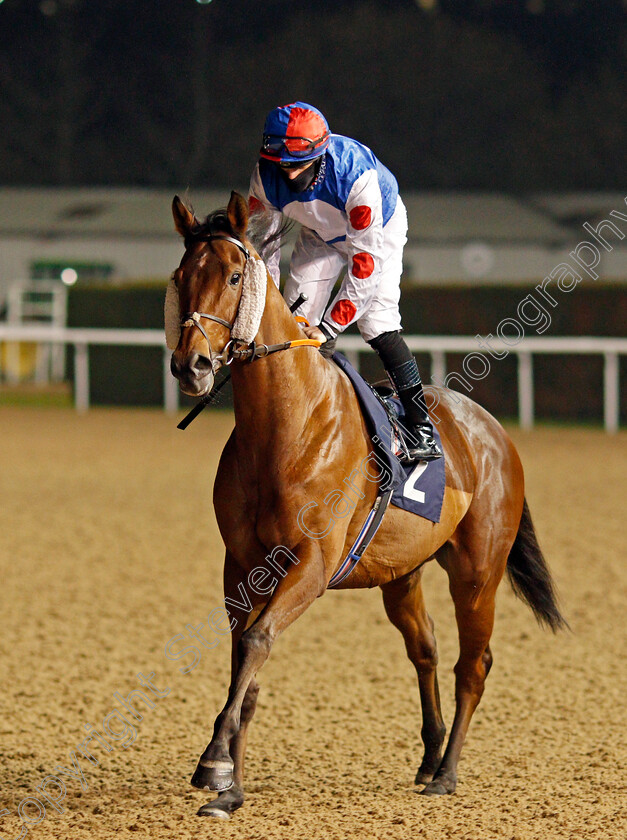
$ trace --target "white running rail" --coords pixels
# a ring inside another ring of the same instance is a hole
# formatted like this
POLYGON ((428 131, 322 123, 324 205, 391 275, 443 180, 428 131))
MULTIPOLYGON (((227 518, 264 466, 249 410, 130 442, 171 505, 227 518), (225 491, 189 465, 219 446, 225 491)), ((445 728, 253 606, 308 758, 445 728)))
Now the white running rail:
MULTIPOLYGON (((139 329, 58 328, 46 326, 14 326, 0 323, 0 342, 42 342, 74 345, 75 351, 75 404, 78 411, 86 411, 89 407, 89 345, 155 346, 163 349, 164 409, 173 414, 179 407, 178 385, 171 375, 169 368, 171 352, 166 348, 163 331, 159 329, 139 329)), ((526 337, 516 346, 507 349, 518 357, 518 386, 519 424, 525 430, 534 426, 534 391, 533 356, 537 354, 568 355, 602 355, 604 359, 603 389, 604 393, 604 425, 607 432, 615 432, 619 430, 620 398, 619 361, 621 355, 627 355, 627 338, 587 337, 526 337)), ((431 336, 405 335, 405 339, 411 351, 431 354, 431 374, 442 382, 446 376, 446 353, 479 353, 477 340, 471 336, 431 336)), ((342 336, 338 342, 338 347, 358 370, 360 352, 375 352, 358 336, 342 336)))

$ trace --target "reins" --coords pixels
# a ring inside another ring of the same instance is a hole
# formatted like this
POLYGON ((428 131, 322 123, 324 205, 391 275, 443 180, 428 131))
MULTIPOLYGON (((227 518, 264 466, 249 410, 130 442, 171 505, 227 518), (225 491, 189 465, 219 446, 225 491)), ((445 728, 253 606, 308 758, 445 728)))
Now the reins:
MULTIPOLYGON (((248 345, 237 349, 238 339, 230 339, 221 353, 213 358, 222 364, 229 365, 234 361, 247 361, 251 362, 277 352, 303 346, 309 346, 320 347, 321 342, 314 339, 301 339, 288 341, 270 345, 258 344, 253 341, 248 345)), ((208 335, 200 322, 200 318, 206 318, 217 322, 231 329, 233 325, 211 314, 195 312, 188 315, 181 323, 181 327, 196 326, 201 332, 210 347, 208 335)), ((298 303, 298 307, 307 298, 303 296, 298 303)))

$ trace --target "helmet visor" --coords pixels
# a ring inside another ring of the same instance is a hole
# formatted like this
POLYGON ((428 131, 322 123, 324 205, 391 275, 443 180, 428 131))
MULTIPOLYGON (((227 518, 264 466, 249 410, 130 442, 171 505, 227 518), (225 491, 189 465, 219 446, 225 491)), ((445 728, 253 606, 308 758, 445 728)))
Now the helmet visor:
POLYGON ((268 156, 279 158, 286 153, 293 158, 306 158, 311 156, 319 147, 323 145, 329 136, 329 132, 326 133, 314 140, 305 137, 273 135, 269 134, 264 134, 261 153, 268 156))

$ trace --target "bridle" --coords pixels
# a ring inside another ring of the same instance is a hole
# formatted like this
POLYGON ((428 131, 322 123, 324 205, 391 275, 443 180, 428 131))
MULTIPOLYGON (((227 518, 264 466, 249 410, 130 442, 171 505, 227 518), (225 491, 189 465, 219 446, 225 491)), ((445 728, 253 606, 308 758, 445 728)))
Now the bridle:
MULTIPOLYGON (((234 351, 235 340, 231 338, 218 356, 213 357, 209 337, 201 322, 202 318, 216 322, 231 331, 236 320, 229 322, 222 318, 213 314, 195 311, 187 314, 181 319, 180 327, 197 327, 205 339, 209 348, 213 371, 214 375, 222 364, 230 365, 234 359, 234 351)), ((234 244, 244 255, 247 261, 250 259, 250 252, 241 242, 233 237, 223 234, 212 234, 202 237, 194 237, 194 241, 210 242, 216 240, 223 240, 234 244)))
MULTIPOLYGON (((319 347, 321 342, 314 339, 305 339, 288 341, 273 345, 257 344, 253 341, 242 347, 236 347, 242 342, 238 339, 231 337, 220 354, 213 356, 210 341, 201 319, 211 320, 227 328, 231 332, 237 318, 237 313, 231 323, 214 314, 194 311, 184 316, 180 323, 180 327, 197 327, 205 339, 208 345, 213 375, 217 372, 222 365, 229 365, 236 360, 247 361, 251 362, 277 352, 301 346, 312 346, 319 347)), ((252 258, 250 252, 239 239, 224 234, 210 234, 206 236, 196 236, 192 238, 196 242, 208 242, 216 240, 222 240, 234 244, 244 255, 247 262, 252 258)))

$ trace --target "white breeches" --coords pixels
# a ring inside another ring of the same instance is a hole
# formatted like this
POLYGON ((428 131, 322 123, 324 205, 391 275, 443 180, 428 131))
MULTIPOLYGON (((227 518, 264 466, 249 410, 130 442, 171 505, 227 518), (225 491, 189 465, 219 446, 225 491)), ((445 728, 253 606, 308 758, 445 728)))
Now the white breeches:
MULTIPOLYGON (((329 245, 310 229, 302 228, 291 257, 289 276, 285 285, 284 296, 289 306, 303 293, 309 298, 299 309, 299 313, 306 317, 311 325, 317 325, 322 319, 337 280, 347 263, 348 256, 346 240, 329 245)), ((407 218, 405 206, 399 196, 394 213, 383 229, 384 239, 378 285, 367 311, 356 321, 359 331, 366 342, 385 332, 401 330, 399 306, 403 248, 407 240, 407 218)), ((341 288, 333 303, 342 298, 341 288)))

